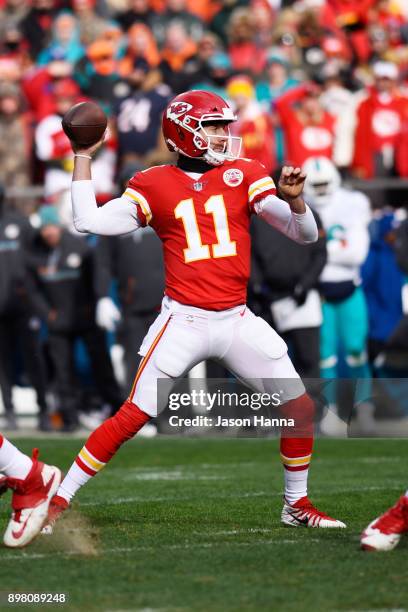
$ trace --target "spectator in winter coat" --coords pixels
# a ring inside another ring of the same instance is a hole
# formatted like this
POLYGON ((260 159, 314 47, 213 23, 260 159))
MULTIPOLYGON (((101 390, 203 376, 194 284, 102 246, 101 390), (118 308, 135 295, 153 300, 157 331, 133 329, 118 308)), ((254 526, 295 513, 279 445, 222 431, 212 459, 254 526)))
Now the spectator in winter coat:
POLYGON ((68 179, 71 175, 73 164, 72 151, 69 140, 62 129, 61 120, 64 114, 79 100, 80 90, 76 83, 70 79, 62 79, 55 84, 54 89, 56 105, 56 112, 46 117, 38 124, 35 134, 36 151, 39 159, 45 163, 45 175, 44 186, 46 198, 57 197, 69 187, 68 179))
POLYGON ((265 74, 266 78, 259 81, 256 85, 256 96, 258 101, 263 104, 266 110, 270 110, 272 102, 283 95, 290 89, 299 84, 298 80, 292 77, 289 71, 290 65, 287 59, 279 48, 272 48, 268 54, 265 74))
POLYGON ((365 97, 357 107, 355 116, 354 149, 354 154, 352 162, 352 171, 357 177, 366 179, 378 176, 387 176, 404 173, 400 171, 404 166, 403 158, 397 153, 401 137, 404 133, 408 112, 408 97, 399 91, 397 86, 398 76, 398 69, 395 64, 388 62, 379 62, 374 65, 375 84, 373 88, 368 90, 365 97))
POLYGON ((228 52, 230 56, 232 64, 234 70, 242 72, 249 71, 256 75, 260 74, 264 68, 266 63, 266 50, 256 44, 256 22, 254 16, 248 8, 238 8, 232 15, 228 26, 229 40, 228 52))
POLYGON ((165 11, 152 18, 152 29, 154 37, 160 48, 164 45, 166 37, 166 31, 174 22, 182 25, 187 33, 188 37, 198 44, 203 34, 204 26, 203 22, 195 15, 188 10, 186 4, 186 0, 167 0, 165 11))
POLYGON ((113 373, 112 366, 106 345, 105 335, 95 323, 95 305, 99 296, 98 267, 95 253, 82 237, 72 235, 63 229, 60 223, 57 210, 51 206, 44 206, 39 209, 40 230, 27 255, 27 269, 31 303, 36 313, 48 326, 48 346, 55 374, 55 382, 65 431, 76 429, 78 422, 79 397, 73 362, 74 341, 79 337, 83 339, 88 351, 96 384, 104 402, 110 405, 113 409, 120 405, 121 395, 113 373))
POLYGON ((31 7, 28 13, 21 22, 20 27, 24 37, 28 44, 31 57, 35 61, 40 53, 51 40, 51 29, 54 18, 56 14, 56 9, 54 0, 33 0, 31 7))
POLYGON ((72 0, 72 9, 76 17, 79 30, 79 38, 82 45, 87 46, 102 36, 103 32, 109 27, 109 22, 98 14, 95 9, 96 0, 72 0))
POLYGON ((160 308, 164 287, 164 275, 163 260, 160 241, 150 228, 146 228, 139 232, 135 232, 128 236, 102 238, 96 247, 99 252, 99 258, 105 274, 105 288, 104 293, 97 306, 97 322, 101 327, 111 331, 117 330, 117 341, 124 347, 125 381, 125 392, 129 393, 141 358, 137 353, 150 326, 155 319, 160 308), (109 296, 109 289, 112 279, 117 279, 119 299, 122 313, 119 324, 116 326, 117 317, 109 296), (150 273, 146 276, 144 272, 148 267, 150 273))
POLYGON ((403 274, 404 267, 397 265, 396 252, 399 263, 403 263, 406 246, 406 239, 404 235, 406 231, 406 224, 398 228, 399 223, 398 216, 394 210, 385 208, 375 212, 374 217, 370 225, 370 246, 367 258, 362 269, 363 286, 367 301, 369 320, 369 354, 371 362, 375 362, 376 357, 382 352, 388 340, 402 317, 402 300, 403 274))
POLYGON ((124 31, 126 32, 135 24, 142 24, 150 28, 151 28, 152 20, 155 15, 155 11, 151 9, 149 0, 128 0, 127 5, 128 6, 127 10, 116 14, 115 18, 120 24, 124 31))
POLYGON ((22 88, 30 110, 36 123, 40 122, 44 117, 56 112, 56 106, 55 87, 60 80, 64 79, 71 78, 73 72, 73 68, 71 64, 64 60, 52 60, 47 66, 41 67, 32 67, 25 75, 22 81, 22 88))
POLYGON ((101 105, 109 113, 114 99, 113 92, 114 85, 119 81, 119 66, 117 52, 118 51, 116 42, 103 39, 99 39, 87 47, 86 55, 75 65, 74 72, 74 76, 80 87, 82 92, 101 105))
POLYGON ((247 158, 256 160, 262 163, 265 167, 268 173, 272 173, 276 165, 276 157, 275 146, 272 122, 269 115, 265 113, 260 105, 255 99, 255 90, 252 82, 247 76, 237 76, 230 80, 227 87, 227 95, 232 104, 238 118, 237 122, 232 125, 231 129, 233 134, 242 137, 242 145, 241 156, 247 158))
MULTIPOLYGON (((81 99, 80 91, 75 82, 70 79, 62 79, 55 84, 54 89, 56 104, 56 111, 43 119, 36 128, 35 139, 37 156, 45 165, 45 173, 44 188, 46 198, 58 207, 62 223, 71 231, 76 232, 73 227, 70 188, 72 178, 73 156, 72 149, 68 138, 62 128, 61 119, 70 107, 81 99)), ((109 139, 95 157, 93 169, 93 178, 98 201, 101 203, 106 201, 110 198, 114 188, 113 183, 115 168, 116 153, 113 140, 109 139)))
POLYGON ((157 67, 160 61, 160 55, 154 38, 150 29, 142 23, 136 23, 128 30, 128 42, 124 56, 119 63, 119 71, 121 76, 125 76, 130 72, 133 65, 136 60, 143 60, 152 68, 157 67))
MULTIPOLYGON (((23 109, 22 96, 18 86, 11 83, 0 83, 0 179, 1 183, 11 188, 16 187, 28 187, 31 182, 31 156, 32 132, 29 114, 25 113, 23 109)), ((33 201, 27 196, 17 198, 14 202, 15 207, 21 210, 21 212, 28 213, 32 211, 33 201)))
POLYGON ((319 277, 326 262, 326 241, 318 214, 314 214, 319 227, 319 240, 306 249, 288 238, 273 228, 255 219, 251 228, 253 260, 253 267, 250 284, 253 295, 263 304, 263 317, 268 321, 272 319, 274 326, 290 346, 291 356, 300 375, 305 378, 319 378, 320 346, 319 330, 322 320, 320 301, 317 289, 319 277))
MULTIPOLYGON (((290 65, 284 53, 278 48, 272 48, 268 54, 265 74, 267 79, 261 80, 256 84, 256 95, 257 99, 262 105, 267 113, 271 113, 274 101, 299 84, 298 80, 292 77, 289 71, 290 65)), ((279 162, 283 162, 284 154, 284 142, 282 130, 276 113, 272 113, 271 117, 274 124, 274 134, 276 145, 276 155, 279 162)))
MULTIPOLYGON (((335 381, 340 375, 341 351, 344 350, 344 359, 348 377, 357 381, 356 394, 356 410, 360 427, 367 433, 373 428, 373 405, 366 400, 371 397, 370 376, 367 357, 368 320, 367 306, 364 293, 361 287, 361 267, 367 256, 369 244, 368 226, 370 219, 370 203, 363 193, 342 188, 340 175, 332 162, 325 157, 308 159, 302 168, 307 176, 305 184, 305 196, 310 204, 320 215, 327 239, 327 262, 321 274, 319 286, 322 299, 323 321, 321 331, 321 376, 335 381), (363 385, 359 383, 360 379, 365 381, 363 385)), ((337 398, 334 387, 326 392, 330 410, 321 422, 321 430, 328 435, 344 435, 347 425, 339 417, 337 398)), ((351 414, 348 410, 346 421, 351 414)))
POLYGON ((67 12, 63 12, 56 17, 52 26, 52 40, 50 44, 38 54, 37 61, 37 65, 46 65, 51 61, 56 59, 66 61, 73 65, 84 55, 84 50, 79 39, 79 32, 77 23, 75 17, 71 14, 67 12))
POLYGON ((172 23, 166 31, 165 43, 161 55, 161 60, 159 67, 163 77, 163 80, 172 90, 176 94, 186 90, 196 81, 196 73, 198 69, 196 58, 196 44, 190 39, 184 26, 180 23, 172 23))
POLYGON ((25 254, 32 240, 33 230, 26 218, 19 213, 5 207, 4 189, 0 185, 0 388, 5 409, 7 427, 14 430, 17 426, 12 398, 13 368, 17 349, 20 349, 25 370, 29 381, 36 391, 38 405, 40 410, 39 421, 39 428, 46 431, 50 428, 48 418, 45 392, 46 388, 45 365, 39 341, 40 320, 34 315, 28 299, 25 269, 25 254))
POLYGON ((316 84, 308 82, 298 87, 290 90, 275 101, 275 107, 279 116, 284 136, 285 146, 285 159, 292 165, 300 166, 308 159, 312 157, 321 156, 331 159, 333 151, 335 124, 335 119, 321 106, 320 99, 321 90, 316 84))
POLYGON ((29 11, 28 3, 24 0, 6 0, 0 10, 0 42, 3 42, 6 35, 9 30, 18 30, 20 23, 29 11))
POLYGON ((114 111, 120 164, 136 163, 143 168, 163 162, 171 157, 161 135, 160 127, 162 115, 171 97, 171 92, 168 86, 160 82, 160 72, 150 68, 147 62, 143 59, 136 59, 133 65, 124 79, 117 84, 114 91, 118 93, 118 98, 114 105, 114 111))

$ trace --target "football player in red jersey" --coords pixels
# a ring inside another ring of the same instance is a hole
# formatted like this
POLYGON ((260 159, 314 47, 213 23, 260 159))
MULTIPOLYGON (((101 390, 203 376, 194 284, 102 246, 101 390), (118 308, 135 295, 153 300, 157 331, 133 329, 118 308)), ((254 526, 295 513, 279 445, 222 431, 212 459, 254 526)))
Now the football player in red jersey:
POLYGON ((369 551, 389 551, 395 548, 403 535, 408 533, 408 489, 397 501, 395 504, 379 517, 375 519, 366 527, 361 536, 360 540, 362 549, 369 551))
POLYGON ((220 361, 241 380, 246 380, 257 392, 280 393, 282 415, 295 420, 296 428, 283 428, 281 434, 281 454, 284 467, 285 487, 282 523, 295 526, 342 528, 345 524, 317 510, 307 498, 307 478, 313 443, 313 420, 314 406, 288 356, 286 344, 270 326, 246 307, 246 290, 250 269, 250 243, 249 224, 251 215, 256 214, 295 241, 306 244, 317 240, 317 228, 312 213, 301 197, 305 178, 299 168, 286 167, 282 171, 278 187, 281 199, 277 197, 273 181, 259 162, 238 158, 240 139, 230 136, 229 124, 236 119, 232 110, 222 98, 209 92, 191 91, 179 95, 170 102, 163 116, 163 134, 169 149, 178 153, 178 164, 152 167, 132 177, 123 195, 98 209, 91 181, 91 160, 100 143, 86 149, 76 148, 72 192, 74 222, 78 231, 106 235, 124 234, 150 224, 163 242, 166 277, 166 289, 161 312, 145 338, 139 352, 143 357, 128 399, 117 413, 92 433, 71 467, 51 505, 50 516, 51 522, 65 509, 78 489, 103 468, 125 441, 132 437, 165 407, 157 404, 157 378, 177 379, 203 360, 213 358, 220 361))
POLYGON ((3 538, 5 546, 12 548, 20 548, 29 544, 39 533, 47 517, 50 500, 55 494, 61 481, 62 475, 57 467, 48 465, 38 461, 38 449, 34 449, 32 459, 23 453, 0 433, 0 496, 9 489, 13 491, 11 503, 12 507, 12 514, 3 538))

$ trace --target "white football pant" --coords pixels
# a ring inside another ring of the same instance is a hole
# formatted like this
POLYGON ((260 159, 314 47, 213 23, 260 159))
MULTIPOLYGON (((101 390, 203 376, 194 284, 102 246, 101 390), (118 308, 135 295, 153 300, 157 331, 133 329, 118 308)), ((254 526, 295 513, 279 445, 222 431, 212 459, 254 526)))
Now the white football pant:
POLYGON ((139 351, 144 358, 140 364, 130 396, 131 400, 143 411, 153 417, 158 415, 165 407, 168 399, 163 397, 158 406, 157 379, 175 380, 187 374, 192 367, 205 360, 212 359, 221 363, 245 384, 257 392, 270 394, 279 393, 281 404, 305 394, 305 388, 288 355, 286 343, 261 317, 257 317, 244 305, 221 311, 211 311, 185 305, 167 297, 163 299, 161 312, 150 328, 139 351))

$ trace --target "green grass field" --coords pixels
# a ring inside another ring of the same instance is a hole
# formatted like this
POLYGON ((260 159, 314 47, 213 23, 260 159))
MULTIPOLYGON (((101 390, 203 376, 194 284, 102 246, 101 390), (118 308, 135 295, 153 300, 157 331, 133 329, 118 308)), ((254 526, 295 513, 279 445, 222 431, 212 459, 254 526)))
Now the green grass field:
MULTIPOLYGON (((69 603, 57 608, 66 610, 223 611, 263 611, 405 610, 408 597, 408 538, 392 553, 362 553, 358 546, 358 534, 368 522, 395 500, 408 485, 408 442, 401 440, 317 440, 310 480, 310 496, 319 508, 347 522, 349 529, 338 531, 282 527, 280 523, 282 470, 278 457, 278 446, 275 440, 156 439, 133 441, 124 447, 108 468, 82 490, 69 516, 61 522, 58 533, 50 537, 42 536, 24 551, 0 550, 0 589, 2 596, 9 591, 68 593, 69 603)), ((81 441, 37 440, 43 458, 66 469, 81 446, 81 441)), ((0 528, 4 530, 9 512, 7 496, 0 506, 0 528)), ((17 443, 28 452, 32 445, 26 440, 17 443)), ((45 605, 40 609, 56 609, 45 605)))

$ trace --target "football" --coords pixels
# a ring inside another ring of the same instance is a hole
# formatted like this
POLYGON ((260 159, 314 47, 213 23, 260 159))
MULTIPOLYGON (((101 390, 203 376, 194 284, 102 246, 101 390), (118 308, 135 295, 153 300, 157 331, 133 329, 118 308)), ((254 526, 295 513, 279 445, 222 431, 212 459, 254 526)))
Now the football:
POLYGON ((71 141, 77 145, 86 147, 91 146, 100 140, 104 133, 107 127, 107 117, 102 109, 95 102, 80 102, 69 109, 62 119, 62 126, 65 133, 71 141))

